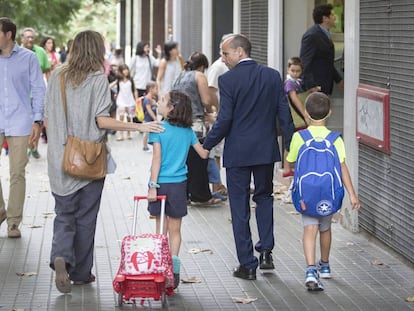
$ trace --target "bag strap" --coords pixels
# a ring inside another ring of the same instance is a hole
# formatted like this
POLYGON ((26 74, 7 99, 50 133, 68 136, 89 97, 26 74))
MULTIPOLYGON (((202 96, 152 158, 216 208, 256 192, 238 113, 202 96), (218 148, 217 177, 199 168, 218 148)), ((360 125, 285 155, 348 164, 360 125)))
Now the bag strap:
MULTIPOLYGON (((66 96, 65 84, 64 77, 62 73, 60 73, 60 85, 62 100, 63 108, 65 116, 65 120, 67 121, 67 107, 66 96)), ((67 124, 67 122, 66 121, 66 126, 67 124)))
POLYGON ((308 141, 313 139, 313 137, 309 130, 307 129, 303 129, 298 132, 306 144, 307 140, 308 141))
POLYGON ((337 132, 332 131, 325 137, 326 138, 324 139, 329 141, 331 145, 334 145, 334 143, 339 136, 341 136, 341 134, 337 132))

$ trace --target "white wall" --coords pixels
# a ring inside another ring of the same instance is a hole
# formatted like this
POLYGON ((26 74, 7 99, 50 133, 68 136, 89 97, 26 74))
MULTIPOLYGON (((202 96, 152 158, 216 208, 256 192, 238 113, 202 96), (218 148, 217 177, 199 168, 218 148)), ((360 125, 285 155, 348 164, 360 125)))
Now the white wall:
MULTIPOLYGON (((360 29, 359 24, 360 20, 359 16, 360 12, 359 8, 360 0, 347 0, 345 7, 345 74, 344 111, 344 116, 348 116, 344 120, 344 138, 347 154, 346 162, 348 166, 353 184, 358 194, 358 158, 359 154, 358 143, 356 137, 356 92, 359 81, 359 33, 360 29)), ((349 209, 349 199, 346 195, 344 202, 344 208, 342 222, 344 226, 354 232, 358 231, 358 213, 349 209)))
POLYGON ((267 59, 268 66, 278 70, 283 77, 283 27, 284 29, 283 20, 283 0, 269 0, 268 3, 268 60, 267 59))
MULTIPOLYGON (((284 21, 283 40, 284 38, 283 44, 284 50, 283 61, 286 67, 287 61, 290 57, 299 56, 300 52, 300 48, 301 40, 303 34, 312 24, 313 26, 312 11, 314 6, 313 1, 293 0, 284 0, 284 11, 283 17, 284 21)), ((286 69, 283 67, 283 72, 285 73, 286 69)))

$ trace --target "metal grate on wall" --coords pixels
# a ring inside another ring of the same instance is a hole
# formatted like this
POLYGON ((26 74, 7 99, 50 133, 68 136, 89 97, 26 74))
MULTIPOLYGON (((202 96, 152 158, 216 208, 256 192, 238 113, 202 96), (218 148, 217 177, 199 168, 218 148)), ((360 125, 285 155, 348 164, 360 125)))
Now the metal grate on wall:
POLYGON ((414 50, 414 2, 410 0, 360 0, 360 82, 390 90, 390 132, 391 154, 387 155, 362 144, 359 150, 359 194, 362 206, 359 219, 360 226, 409 260, 414 262, 414 206, 413 202, 414 194, 413 176, 414 166, 414 50))
POLYGON ((195 51, 202 51, 202 0, 182 0, 182 25, 181 40, 179 48, 181 53, 185 60, 195 51))
POLYGON ((240 26, 241 33, 247 36, 251 42, 252 48, 251 57, 261 64, 267 64, 268 32, 268 1, 264 0, 240 0, 240 26))

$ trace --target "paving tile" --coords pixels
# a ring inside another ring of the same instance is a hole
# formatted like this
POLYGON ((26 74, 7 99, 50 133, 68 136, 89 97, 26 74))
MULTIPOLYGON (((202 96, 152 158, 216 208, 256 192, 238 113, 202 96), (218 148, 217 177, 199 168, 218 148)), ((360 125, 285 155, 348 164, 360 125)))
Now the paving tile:
MULTIPOLYGON (((27 195, 22 226, 22 238, 15 240, 8 239, 5 224, 0 229, 0 310, 10 310, 15 309, 51 311, 74 310, 100 311, 113 310, 284 310, 349 310, 353 311, 378 310, 414 310, 414 304, 405 302, 405 297, 414 296, 414 268, 367 235, 348 232, 338 224, 333 224, 333 241, 331 255, 332 280, 324 280, 325 292, 308 293, 304 286, 304 260, 302 246, 302 229, 300 216, 291 214, 293 206, 275 201, 275 247, 273 252, 276 269, 268 274, 258 271, 256 282, 232 278, 232 269, 238 265, 234 245, 228 203, 212 207, 189 206, 187 215, 182 221, 181 278, 198 277, 202 283, 180 285, 174 296, 168 297, 168 305, 163 309, 161 302, 148 299, 141 306, 139 298, 136 306, 125 304, 120 309, 117 305, 117 294, 113 291, 112 280, 119 267, 121 241, 124 236, 131 233, 132 221, 133 195, 146 193, 151 155, 141 151, 141 135, 136 134, 131 141, 116 142, 110 135, 109 142, 118 165, 117 174, 107 175, 96 234, 94 271, 97 277, 97 282, 84 286, 74 286, 71 294, 63 295, 55 289, 53 272, 49 267, 49 262, 54 214, 54 200, 50 193, 46 169, 46 145, 40 144, 41 157, 38 161, 31 158, 27 168, 27 195), (256 301, 245 305, 233 302, 232 297, 254 297, 256 301), (34 276, 17 276, 15 272, 36 272, 34 276), (192 254, 188 251, 195 248, 211 251, 192 254), (373 260, 379 260, 383 265, 372 265, 373 260)), ((148 218, 144 201, 139 208, 138 233, 154 231, 154 221, 148 218)), ((0 160, 3 191, 7 198, 8 186, 8 159, 2 155, 0 160)), ((252 208, 252 231, 257 241, 257 231, 252 208)))

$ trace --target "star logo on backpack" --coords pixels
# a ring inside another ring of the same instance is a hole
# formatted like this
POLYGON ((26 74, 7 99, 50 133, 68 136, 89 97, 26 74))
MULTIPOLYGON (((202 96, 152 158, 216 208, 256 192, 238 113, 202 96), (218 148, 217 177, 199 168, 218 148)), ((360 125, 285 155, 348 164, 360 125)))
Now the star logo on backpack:
POLYGON ((334 142, 341 134, 331 131, 325 138, 317 137, 313 137, 309 130, 305 129, 298 132, 301 136, 305 143, 300 147, 295 167, 294 179, 292 185, 292 200, 297 211, 303 214, 314 217, 321 217, 330 215, 336 212, 341 208, 344 195, 344 187, 342 181, 341 165, 334 142))
POLYGON ((320 202, 319 202, 316 208, 317 213, 322 216, 326 216, 331 214, 332 212, 332 205, 330 201, 324 200, 320 202))

